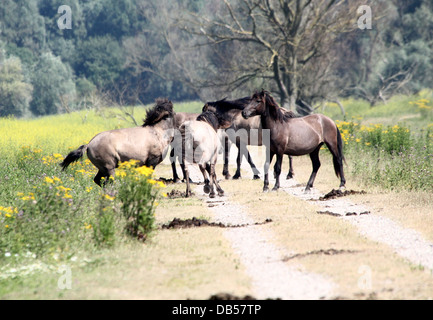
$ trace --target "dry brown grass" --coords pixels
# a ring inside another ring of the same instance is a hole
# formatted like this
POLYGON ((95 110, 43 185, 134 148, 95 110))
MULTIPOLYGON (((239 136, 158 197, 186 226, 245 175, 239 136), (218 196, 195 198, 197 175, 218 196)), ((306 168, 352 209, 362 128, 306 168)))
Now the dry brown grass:
MULTIPOLYGON (((433 297, 433 284, 431 280, 431 272, 414 265, 394 253, 390 247, 369 240, 359 234, 354 226, 344 220, 329 216, 316 214, 318 208, 311 204, 282 192, 261 193, 263 181, 250 181, 243 179, 241 189, 237 181, 226 181, 223 187, 230 195, 232 200, 245 205, 258 221, 270 217, 274 222, 268 226, 276 235, 276 241, 279 246, 285 246, 289 252, 287 264, 300 265, 308 271, 326 275, 339 286, 338 292, 340 297, 355 299, 362 298, 397 299, 425 299, 433 297), (362 278, 364 270, 371 270, 372 288, 365 290, 357 284, 362 278), (338 254, 330 255, 323 252, 337 252, 338 254)), ((432 235, 432 231, 422 223, 431 219, 428 195, 422 193, 410 194, 373 191, 367 190, 368 194, 349 197, 356 203, 363 203, 371 208, 375 214, 383 214, 399 222, 405 227, 412 227, 426 235, 432 235), (403 209, 407 214, 400 213, 403 209)), ((339 182, 334 173, 330 156, 322 155, 322 166, 316 179, 315 187, 324 193, 338 187, 339 182)), ((311 163, 308 157, 294 158, 295 177, 298 182, 305 185, 311 172, 311 163)), ((348 173, 347 189, 362 190, 362 187, 348 173)), ((287 163, 282 172, 287 172, 287 163)))

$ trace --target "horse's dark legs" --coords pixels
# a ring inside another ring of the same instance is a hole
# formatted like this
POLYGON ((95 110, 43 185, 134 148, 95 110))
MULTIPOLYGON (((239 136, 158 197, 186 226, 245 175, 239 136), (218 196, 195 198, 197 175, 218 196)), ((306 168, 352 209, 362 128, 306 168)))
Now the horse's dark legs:
POLYGON ((244 156, 247 160, 252 170, 254 175, 253 179, 255 180, 260 179, 259 175, 260 173, 259 171, 252 160, 249 151, 245 145, 245 150, 242 150, 239 138, 236 142, 236 145, 238 149, 237 164, 237 169, 235 174, 232 179, 239 179, 241 176, 241 170, 242 156, 244 156))
POLYGON ((99 170, 95 177, 94 178, 94 182, 102 188, 106 186, 106 185, 109 181, 110 177, 115 175, 115 170, 113 169, 107 170, 103 170, 99 169, 99 170))
POLYGON ((187 198, 191 196, 191 190, 189 178, 189 173, 188 166, 185 165, 185 176, 186 186, 186 190, 185 197, 187 198))
MULTIPOLYGON (((176 182, 180 181, 180 179, 177 173, 176 166, 176 160, 177 156, 175 156, 175 151, 173 147, 170 153, 170 159, 172 159, 171 165, 172 169, 173 177, 173 181, 176 182)), ((184 177, 185 179, 185 173, 183 169, 184 177)))
POLYGON ((281 172, 282 163, 283 155, 281 154, 277 154, 277 157, 276 162, 274 166, 274 176, 276 181, 274 186, 273 191, 277 191, 279 189, 280 185, 280 179, 279 179, 281 172))
POLYGON ((204 191, 207 195, 208 193, 210 198, 215 198, 214 184, 214 180, 213 175, 214 175, 215 167, 209 164, 204 165, 199 163, 199 167, 203 175, 205 183, 204 190, 204 191), (209 174, 209 179, 207 175, 207 174, 209 174))
POLYGON ((310 158, 312 162, 313 170, 306 187, 305 192, 306 192, 310 191, 313 186, 315 178, 319 169, 321 165, 319 157, 319 153, 321 146, 320 144, 310 155, 310 158))
POLYGON ((242 156, 240 143, 240 139, 237 139, 236 142, 236 146, 238 150, 237 161, 236 160, 237 165, 237 169, 235 174, 233 177, 235 180, 240 178, 241 176, 241 170, 242 156))
POLYGON ((224 196, 224 191, 220 186, 217 179, 215 167, 215 162, 214 164, 208 165, 207 168, 210 175, 210 178, 213 179, 213 182, 217 190, 218 194, 220 197, 224 196))
POLYGON ((228 165, 229 165, 230 147, 229 138, 226 136, 224 139, 224 165, 222 174, 223 174, 227 180, 231 178, 229 171, 228 165))
POLYGON ((289 155, 288 157, 289 159, 289 171, 286 179, 288 180, 293 178, 294 176, 293 164, 293 160, 292 156, 289 155))
POLYGON ((271 153, 268 149, 266 152, 266 160, 264 166, 264 172, 265 174, 264 179, 264 183, 263 192, 267 192, 269 188, 269 168, 271 163, 274 156, 274 153, 271 153))

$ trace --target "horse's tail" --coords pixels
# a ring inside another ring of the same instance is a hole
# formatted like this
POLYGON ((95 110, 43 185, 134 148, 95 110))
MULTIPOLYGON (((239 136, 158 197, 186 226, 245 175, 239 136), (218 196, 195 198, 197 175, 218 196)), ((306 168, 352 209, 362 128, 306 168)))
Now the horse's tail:
POLYGON ((336 126, 337 134, 337 154, 333 156, 333 163, 335 172, 338 178, 339 177, 340 179, 340 169, 341 169, 343 165, 343 160, 345 163, 345 158, 343 154, 343 142, 341 134, 339 129, 336 126))
POLYGON ((82 145, 77 149, 69 153, 60 165, 62 168, 62 170, 64 170, 72 163, 77 161, 81 158, 82 158, 87 149, 88 145, 82 145))

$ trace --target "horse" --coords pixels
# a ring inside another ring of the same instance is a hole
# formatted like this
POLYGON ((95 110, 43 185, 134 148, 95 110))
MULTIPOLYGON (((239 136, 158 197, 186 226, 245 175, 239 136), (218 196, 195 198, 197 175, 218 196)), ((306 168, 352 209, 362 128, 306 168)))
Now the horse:
POLYGON ((280 186, 279 178, 281 171, 282 159, 284 154, 295 156, 305 155, 309 154, 312 162, 313 170, 304 192, 310 191, 313 186, 316 175, 321 165, 319 157, 319 152, 322 145, 326 144, 333 157, 333 162, 335 173, 340 179, 340 189, 344 189, 346 181, 344 176, 343 165, 344 158, 343 151, 343 144, 341 134, 334 121, 328 117, 320 114, 316 114, 298 118, 291 118, 284 114, 269 92, 263 90, 260 92, 255 92, 252 96, 249 105, 245 107, 241 115, 246 119, 259 115, 264 129, 270 129, 270 144, 267 148, 267 157, 265 163, 265 175, 263 191, 268 191, 269 182, 268 175, 269 167, 275 154, 277 158, 274 168, 274 173, 276 181, 273 190, 277 190, 280 186))
POLYGON ((215 171, 215 167, 220 147, 220 141, 218 135, 218 129, 224 129, 231 125, 231 122, 214 112, 206 111, 199 115, 196 120, 187 121, 182 124, 179 129, 182 139, 182 162, 185 168, 186 193, 184 197, 189 197, 191 193, 188 164, 198 164, 200 170, 203 176, 205 184, 204 191, 211 198, 215 198, 215 194, 214 185, 216 188, 219 196, 223 196, 224 192, 218 183, 215 171))
MULTIPOLYGON (((253 172, 253 179, 259 179, 259 172, 252 160, 248 149, 244 146, 249 145, 262 146, 262 125, 259 116, 251 117, 248 119, 243 118, 241 112, 251 101, 251 97, 245 97, 239 99, 230 101, 226 99, 213 102, 207 102, 202 109, 203 112, 208 111, 217 112, 232 120, 232 124, 226 131, 227 133, 231 132, 236 134, 226 134, 224 138, 225 147, 223 174, 227 180, 230 178, 228 167, 230 150, 229 138, 232 143, 235 143, 238 150, 237 161, 237 169, 233 179, 239 179, 241 176, 241 167, 242 157, 244 156, 250 165, 253 172), (251 139, 251 135, 253 131, 257 132, 257 136, 254 135, 255 139, 251 139), (246 136, 241 133, 246 131, 246 136)), ((294 177, 294 173, 292 163, 292 157, 289 155, 289 161, 290 167, 287 175, 287 179, 290 179, 294 177)), ((295 114, 291 111, 281 108, 282 112, 286 113, 288 117, 295 117, 295 114)))
POLYGON ((158 164, 162 162, 166 155, 171 142, 173 140, 175 125, 173 103, 167 99, 156 99, 155 106, 146 111, 146 118, 142 126, 137 127, 120 129, 102 132, 98 134, 88 143, 69 153, 60 165, 63 171, 72 163, 80 159, 86 152, 89 159, 99 170, 94 178, 94 182, 98 185, 102 187, 101 180, 105 178, 104 185, 115 174, 115 170, 120 162, 128 161, 133 159, 138 161, 137 166, 146 166, 155 168, 158 164))
MULTIPOLYGON (((175 115, 175 129, 179 129, 182 124, 186 121, 196 120, 196 118, 201 114, 197 113, 193 113, 177 112, 175 115)), ((176 166, 176 159, 179 159, 179 155, 175 154, 175 148, 172 148, 170 155, 172 169, 173 177, 173 181, 179 183, 180 179, 177 173, 176 166)), ((185 181, 185 173, 184 164, 180 161, 179 160, 184 179, 185 181)))

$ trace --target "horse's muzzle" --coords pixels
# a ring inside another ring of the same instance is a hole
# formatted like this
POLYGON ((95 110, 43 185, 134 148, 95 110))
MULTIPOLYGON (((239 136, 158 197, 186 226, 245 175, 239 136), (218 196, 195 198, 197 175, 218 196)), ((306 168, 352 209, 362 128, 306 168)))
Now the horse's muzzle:
POLYGON ((242 114, 243 118, 248 119, 250 117, 248 113, 244 110, 243 109, 242 114))

